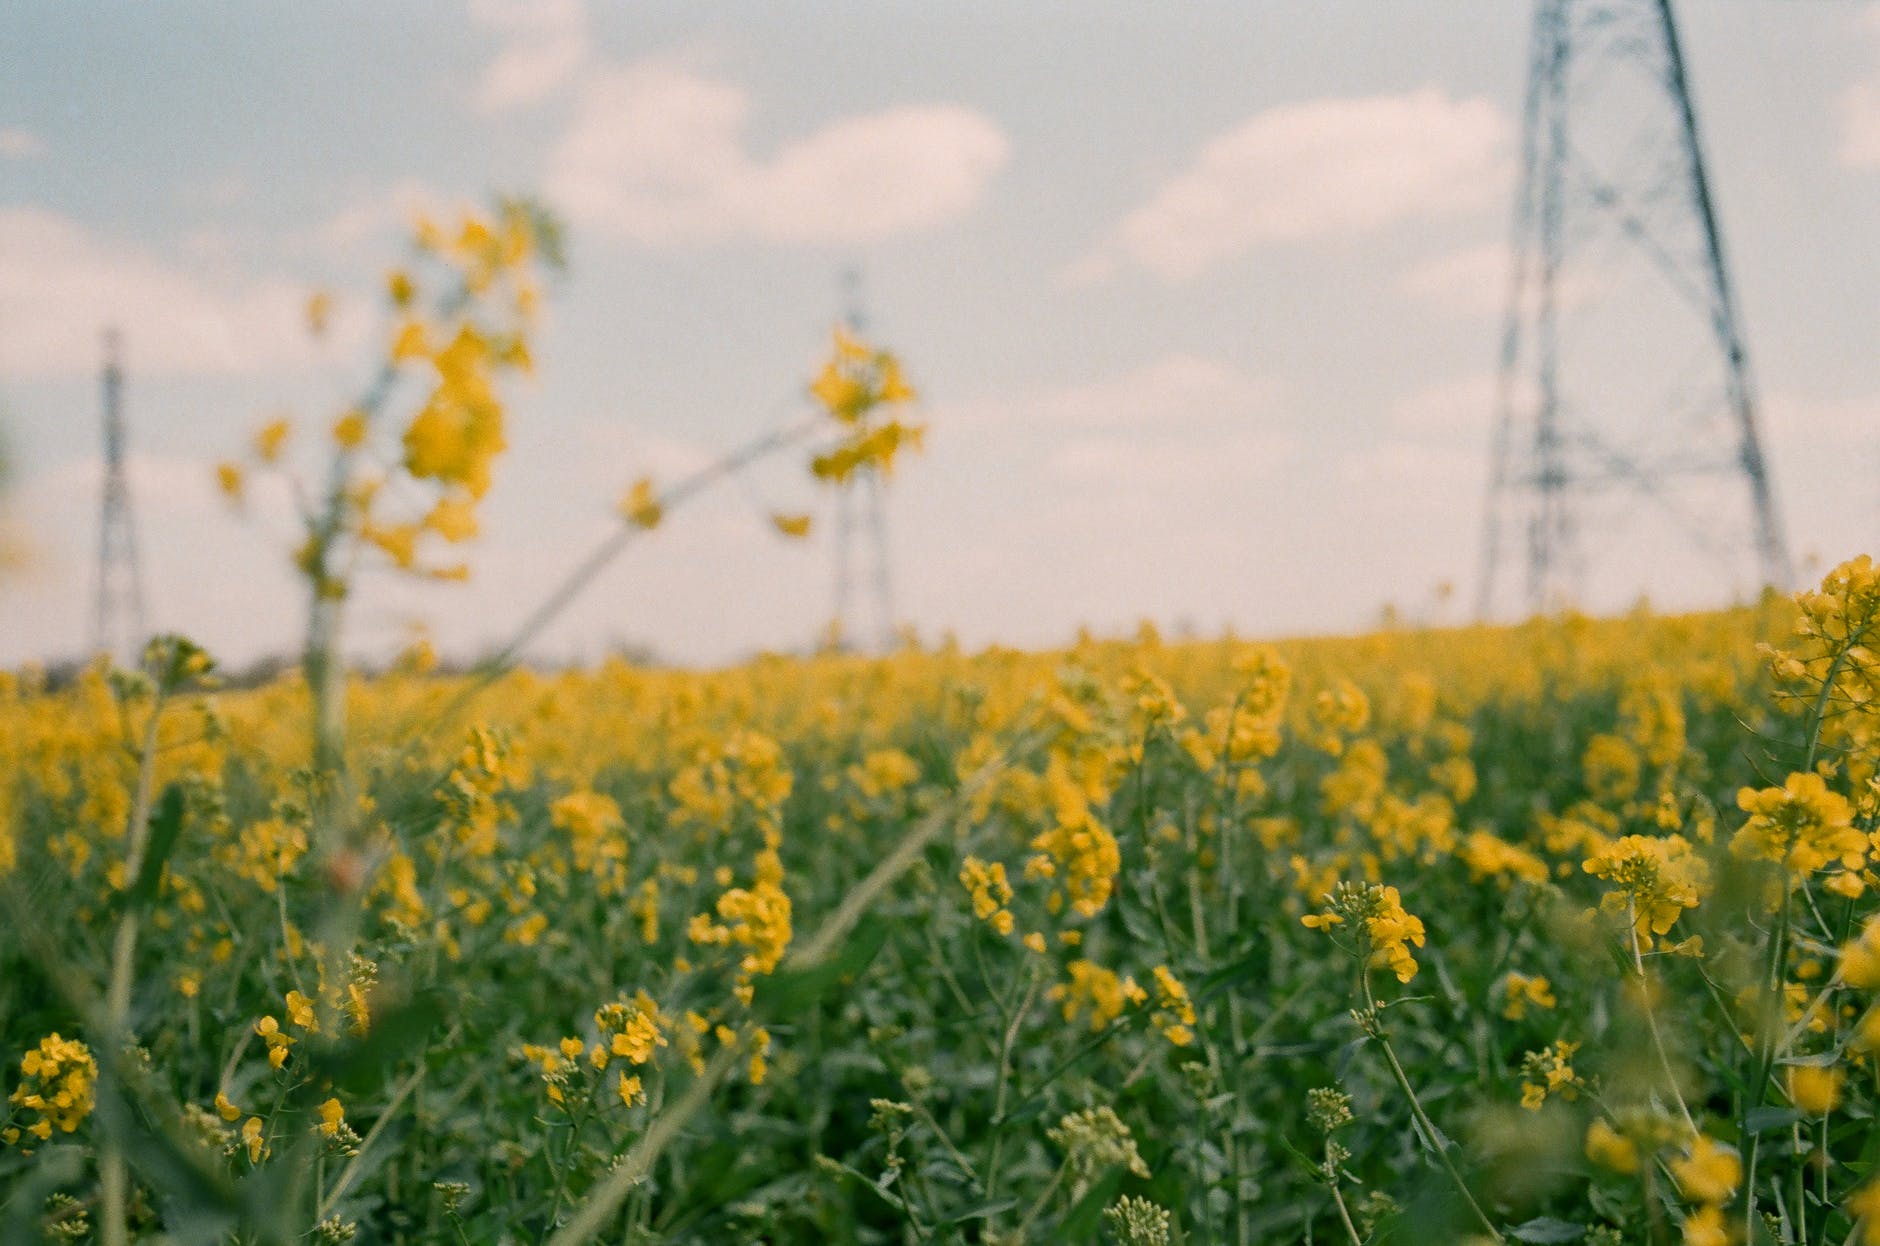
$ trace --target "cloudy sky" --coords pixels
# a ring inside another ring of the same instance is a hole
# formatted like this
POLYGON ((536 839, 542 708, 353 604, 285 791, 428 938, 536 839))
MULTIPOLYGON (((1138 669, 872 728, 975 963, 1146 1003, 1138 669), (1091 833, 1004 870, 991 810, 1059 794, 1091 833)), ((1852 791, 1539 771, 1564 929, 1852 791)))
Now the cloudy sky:
MULTIPOLYGON (((932 427, 928 451, 893 480, 887 511, 897 613, 925 636, 1039 644, 1152 619, 1166 627, 1267 634, 1363 628, 1390 602, 1415 620, 1458 621, 1474 588, 1528 34, 1526 6, 1509 0, 1279 0, 1264 4, 532 2, 103 5, 79 16, 60 0, 14 0, 0 24, 0 417, 15 470, 3 507, 29 561, 0 579, 0 664, 71 654, 88 643, 99 471, 97 374, 100 328, 117 324, 127 340, 132 493, 154 625, 191 633, 233 662, 293 647, 301 607, 282 508, 263 497, 246 520, 219 504, 210 473, 275 412, 326 422, 363 380, 373 290, 413 212, 513 191, 541 196, 568 222, 571 260, 540 341, 538 378, 515 389, 509 440, 468 586, 420 590, 384 578, 362 585, 353 636, 360 654, 382 656, 422 620, 445 650, 468 654, 498 641, 610 525, 611 504, 638 474, 668 479, 792 417, 856 267, 871 330, 905 358, 932 427), (341 300, 332 340, 310 345, 300 309, 314 287, 341 300)), ((1827 0, 1685 0, 1685 48, 1759 385, 1778 499, 1798 558, 1832 561, 1872 545, 1880 525, 1879 356, 1880 6, 1827 0)), ((832 609, 832 503, 789 461, 691 506, 620 561, 536 647, 539 657, 594 659, 619 644, 704 663, 807 642, 832 609), (816 539, 786 545, 762 521, 767 507, 818 513, 816 539)), ((1721 601, 1745 584, 1699 555, 1634 554, 1594 564, 1588 605, 1721 601)))

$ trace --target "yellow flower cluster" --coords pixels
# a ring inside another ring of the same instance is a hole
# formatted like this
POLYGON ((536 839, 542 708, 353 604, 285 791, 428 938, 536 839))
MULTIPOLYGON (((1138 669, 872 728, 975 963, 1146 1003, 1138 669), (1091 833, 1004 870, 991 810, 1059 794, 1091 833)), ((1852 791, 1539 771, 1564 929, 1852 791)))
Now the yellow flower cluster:
POLYGON ((550 824, 567 834, 574 869, 596 878, 599 895, 608 896, 621 894, 625 890, 628 845, 624 832, 624 822, 618 804, 611 797, 589 790, 568 793, 550 806, 550 824))
POLYGON ((1148 996, 1132 977, 1122 976, 1090 959, 1078 959, 1067 965, 1070 982, 1054 984, 1046 993, 1047 999, 1060 1003, 1063 1021, 1074 1022, 1087 1014, 1091 1030, 1101 1029, 1122 1015, 1126 1006, 1147 1002, 1148 996))
POLYGON ((1156 1008, 1151 1021, 1160 1033, 1174 1046, 1183 1047, 1193 1042, 1196 1013, 1187 989, 1166 966, 1158 965, 1152 969, 1156 1008))
POLYGON ((1412 980, 1419 968, 1409 947, 1422 947, 1427 933, 1420 919, 1402 908, 1401 895, 1395 886, 1341 882, 1333 889, 1327 905, 1321 912, 1305 915, 1301 922, 1308 928, 1330 932, 1335 927, 1348 924, 1362 935, 1361 951, 1371 965, 1388 968, 1402 984, 1412 980))
POLYGON ((1531 976, 1511 971, 1504 980, 1503 988, 1505 999, 1502 1016, 1515 1022, 1525 1018, 1529 1007, 1552 1011, 1558 1004, 1548 979, 1543 976, 1531 976))
POLYGON ((919 449, 926 428, 894 417, 880 418, 880 413, 914 401, 916 393, 904 378, 899 361, 892 353, 872 346, 840 329, 835 332, 833 352, 809 387, 820 406, 845 430, 838 444, 814 458, 810 468, 817 477, 841 485, 863 470, 888 474, 902 448, 919 449))
POLYGON ((780 962, 792 938, 792 901, 782 886, 783 870, 780 857, 774 849, 766 848, 755 857, 755 877, 751 888, 733 887, 720 894, 714 909, 721 922, 713 922, 702 914, 695 917, 689 934, 695 943, 710 945, 732 945, 746 949, 738 964, 739 978, 735 991, 741 1002, 748 1004, 753 994, 752 976, 771 973, 780 962))
POLYGON ((598 1009, 593 1020, 604 1041, 594 1043, 589 1054, 595 1069, 605 1069, 611 1058, 622 1058, 636 1066, 646 1065, 655 1058, 657 1049, 669 1046, 667 1035, 672 1026, 671 1018, 664 1015, 653 998, 642 989, 631 1002, 613 1002, 598 1009))
POLYGON ((998 862, 988 863, 974 856, 968 856, 963 863, 959 878, 972 897, 975 917, 988 923, 1001 936, 1009 935, 1013 930, 1015 920, 1010 910, 1005 907, 1012 899, 1013 891, 1007 879, 1004 865, 998 862))
POLYGON ((1522 1063, 1522 1091, 1521 1106, 1526 1109, 1538 1111, 1549 1095, 1557 1095, 1569 1101, 1577 1099, 1580 1082, 1570 1060, 1581 1044, 1557 1040, 1547 1047, 1526 1053, 1522 1063))
POLYGON ((1664 936, 1685 910, 1697 907, 1708 879, 1708 867, 1683 837, 1674 835, 1663 837, 1628 835, 1610 843, 1582 863, 1585 872, 1615 885, 1601 900, 1601 910, 1624 915, 1643 948, 1651 948, 1654 935, 1664 936))
POLYGON ((1738 806, 1751 817, 1731 840, 1731 853, 1741 858, 1766 860, 1780 864, 1790 876, 1791 885, 1799 885, 1801 878, 1838 862, 1844 872, 1829 881, 1829 887, 1844 895, 1857 895, 1865 888, 1858 873, 1864 866, 1869 845, 1865 834, 1853 826, 1854 809, 1844 796, 1828 788, 1820 773, 1793 773, 1781 787, 1743 788, 1738 794, 1738 806))
POLYGON ((1054 911, 1067 901, 1075 913, 1092 918, 1108 903, 1121 862, 1120 850, 1112 833, 1100 822, 1092 808, 1087 789, 1074 780, 1064 759, 1054 754, 1048 765, 1045 780, 1053 825, 1033 838, 1030 845, 1036 854, 1028 860, 1025 873, 1028 878, 1044 877, 1058 879, 1061 887, 1048 898, 1054 911))
MULTIPOLYGON (((64 1038, 55 1032, 42 1039, 35 1049, 28 1051, 20 1060, 21 1081, 9 1097, 8 1103, 29 1113, 22 1131, 41 1141, 49 1139, 55 1127, 63 1133, 72 1134, 93 1109, 97 1067, 88 1047, 81 1040, 64 1038)), ((9 1124, 0 1138, 10 1145, 19 1142, 23 1127, 9 1124)))

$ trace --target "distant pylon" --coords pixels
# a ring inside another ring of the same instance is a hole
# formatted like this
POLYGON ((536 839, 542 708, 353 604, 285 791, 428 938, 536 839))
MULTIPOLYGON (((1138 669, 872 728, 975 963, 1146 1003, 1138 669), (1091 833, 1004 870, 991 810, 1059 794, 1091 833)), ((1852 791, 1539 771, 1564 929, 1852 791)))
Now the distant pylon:
MULTIPOLYGON (((872 560, 870 575, 878 647, 881 652, 891 651, 897 641, 886 527, 884 482, 877 467, 871 464, 858 470, 855 489, 838 490, 835 541, 836 564, 835 599, 831 625, 838 642, 853 646, 862 634, 862 611, 857 602, 855 571, 859 527, 863 527, 872 560)), ((867 323, 862 304, 860 271, 851 267, 842 274, 844 328, 858 337, 866 334, 867 323)))
POLYGON ((104 332, 104 364, 102 378, 104 461, 93 640, 93 653, 106 654, 123 665, 135 664, 146 636, 143 593, 125 464, 125 431, 122 407, 123 376, 120 335, 113 329, 104 332))
POLYGON ((1505 563, 1519 550, 1526 567, 1516 602, 1529 613, 1585 603, 1596 540, 1619 543, 1644 574, 1628 587, 1650 592, 1678 554, 1707 553, 1743 589, 1790 583, 1790 564, 1757 427, 1755 393, 1670 0, 1536 0, 1510 283, 1501 349, 1478 602, 1483 617, 1501 610, 1509 598, 1505 563))

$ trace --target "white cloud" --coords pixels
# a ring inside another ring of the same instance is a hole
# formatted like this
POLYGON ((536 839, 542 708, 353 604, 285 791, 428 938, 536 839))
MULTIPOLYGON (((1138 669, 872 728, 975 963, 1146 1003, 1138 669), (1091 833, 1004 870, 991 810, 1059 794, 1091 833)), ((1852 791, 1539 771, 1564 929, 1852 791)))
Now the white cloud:
POLYGON ((1416 263, 1399 276, 1397 284, 1401 291, 1426 302, 1461 312, 1477 314, 1497 314, 1505 309, 1510 272, 1511 257, 1507 246, 1499 243, 1482 243, 1441 254, 1416 263))
POLYGON ((587 13, 583 0, 471 0, 470 13, 473 23, 497 33, 506 43, 479 80, 473 101, 478 111, 488 114, 501 113, 540 102, 574 79, 588 62, 590 47, 587 13))
POLYGON ((1873 429, 1880 424, 1880 395, 1845 397, 1828 397, 1783 390, 1765 394, 1759 406, 1759 415, 1765 434, 1774 440, 1802 445, 1827 443, 1838 448, 1865 450, 1871 446, 1873 429))
POLYGON ((1456 215, 1502 202, 1510 175, 1507 148, 1511 126, 1498 108, 1485 99, 1454 99, 1435 87, 1403 95, 1315 100, 1265 111, 1205 144, 1192 165, 1124 219, 1068 274, 1073 281, 1102 280, 1130 266, 1169 281, 1187 281, 1262 244, 1303 241, 1375 230, 1403 220, 1456 215))
MULTIPOLYGON (((1843 166, 1857 168, 1880 168, 1880 71, 1844 90, 1838 100, 1842 126, 1842 139, 1839 157, 1843 166)), ((1860 23, 1871 47, 1880 45, 1880 12, 1862 14, 1860 23)))
POLYGON ((942 427, 979 432, 1005 428, 1149 430, 1237 421, 1267 413, 1276 394, 1273 384, 1221 361, 1176 352, 1124 373, 1095 381, 1044 388, 1013 396, 962 403, 945 409, 935 420, 942 427))
POLYGON ((383 189, 358 198, 344 206, 316 228, 311 240, 319 249, 341 254, 356 250, 360 244, 397 232, 408 231, 419 214, 445 215, 453 199, 427 184, 414 178, 405 178, 383 189))
MULTIPOLYGON (((1418 438, 1447 440, 1474 439, 1480 452, 1486 456, 1489 434, 1498 413, 1499 381, 1495 372, 1485 372, 1447 380, 1411 393, 1391 402, 1384 411, 1388 427, 1418 438)), ((1516 401, 1530 410, 1537 392, 1531 378, 1516 377, 1516 401)))
MULTIPOLYGON (((1439 254, 1411 265, 1396 278, 1399 291, 1436 307, 1463 315, 1498 316, 1505 314, 1513 261, 1508 247, 1503 243, 1481 243, 1439 254)), ((1590 266, 1590 261, 1578 260, 1556 280, 1554 296, 1556 306, 1563 311, 1575 310, 1610 292, 1617 283, 1616 274, 1590 266)))
POLYGON ((751 103, 742 88, 671 63, 651 62, 590 74, 584 82, 571 127, 549 156, 546 197, 577 221, 622 238, 651 245, 749 240, 792 243, 862 242, 932 228, 957 218, 978 204, 990 180, 1009 160, 1010 143, 1002 129, 985 114, 960 105, 907 106, 836 120, 807 135, 787 141, 767 157, 751 152, 745 130, 751 103))
MULTIPOLYGON (((89 374, 99 367, 102 330, 111 325, 123 331, 128 364, 144 374, 229 374, 308 364, 322 354, 304 327, 307 290, 280 279, 221 285, 129 244, 96 235, 70 219, 33 207, 0 210, 0 374, 18 378, 89 374)), ((343 301, 334 318, 332 350, 343 350, 363 330, 363 316, 343 301)))
POLYGON ((46 150, 46 145, 41 137, 21 127, 0 127, 0 158, 22 159, 42 155, 46 150))
POLYGON ((1153 440, 1111 435, 1081 436, 1064 440, 1045 459, 1044 472, 1063 485, 1137 495, 1152 492, 1182 491, 1229 482, 1252 482, 1268 478, 1293 455, 1293 439, 1277 429, 1251 429, 1203 439, 1153 440))
POLYGON ((1342 461, 1337 469, 1345 484, 1370 499, 1379 511, 1400 514, 1412 509, 1473 515, 1481 506, 1480 489, 1486 478, 1487 446, 1476 448, 1435 446, 1407 440, 1384 440, 1342 461))
POLYGON ((949 405, 933 413, 932 421, 938 437, 961 432, 980 454, 989 442, 1000 445, 999 455, 1036 459, 1042 477, 1052 485, 1103 491, 1108 497, 1151 495, 1160 497, 1231 481, 1261 477, 1293 456, 1297 441, 1275 422, 1277 386, 1223 361, 1178 352, 1096 381, 1067 384, 949 405))
POLYGON ((1856 84, 1844 93, 1841 102, 1844 131, 1840 157, 1843 164, 1852 167, 1880 167, 1880 81, 1856 84))
POLYGON ((670 485, 674 479, 698 472, 720 457, 700 442, 613 419, 589 418, 578 421, 573 432, 583 450, 580 467, 593 472, 597 481, 620 490, 641 475, 650 475, 658 485, 670 485))

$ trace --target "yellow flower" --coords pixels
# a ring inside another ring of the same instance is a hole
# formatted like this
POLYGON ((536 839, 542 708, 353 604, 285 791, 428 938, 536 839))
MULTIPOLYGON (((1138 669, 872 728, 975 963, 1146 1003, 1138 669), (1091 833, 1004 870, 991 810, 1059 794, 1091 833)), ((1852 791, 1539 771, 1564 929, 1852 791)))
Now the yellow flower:
POLYGON ((773 525, 780 534, 792 538, 804 538, 809 534, 811 527, 811 517, 806 514, 773 513, 770 518, 773 525))
POLYGON ((243 499, 245 484, 244 472, 238 464, 225 461, 217 465, 216 470, 217 484, 223 495, 231 501, 239 501, 243 499))
POLYGON ((329 326, 333 307, 333 299, 330 293, 323 291, 316 291, 308 297, 305 309, 306 319, 310 333, 317 338, 325 335, 329 326))
POLYGON ((281 1030, 278 1020, 269 1014, 255 1024, 255 1032, 262 1037, 268 1048, 268 1058, 271 1066, 278 1070, 283 1067, 289 1053, 289 1049, 295 1041, 281 1030))
POLYGON ((634 483, 619 503, 618 510, 622 517, 642 529, 651 530, 663 520, 664 510, 656 495, 651 479, 643 477, 634 483))
POLYGON ((72 1134, 93 1109, 98 1066, 84 1042, 65 1038, 55 1032, 42 1039, 36 1048, 28 1051, 19 1062, 23 1078, 7 1101, 39 1116, 27 1125, 25 1130, 41 1141, 49 1139, 55 1126, 63 1133, 72 1134))
POLYGON ((1640 1155, 1636 1143, 1618 1132, 1603 1118, 1595 1118, 1588 1128, 1584 1144, 1585 1154, 1590 1161, 1622 1174, 1636 1174, 1640 1167, 1640 1155))
POLYGON ((291 425, 286 418, 277 418, 263 426, 255 435, 253 445, 257 457, 262 463, 273 464, 278 461, 291 432, 291 425))
POLYGON ((1503 1012, 1504 1018, 1517 1021, 1523 1019, 1529 1006, 1550 1010, 1556 1007, 1557 1002, 1548 979, 1543 976, 1529 977, 1518 972, 1509 972, 1505 984, 1506 1002, 1503 1012))
POLYGON ((1822 1116, 1834 1110, 1840 1103, 1844 1073, 1840 1068, 1805 1065, 1789 1067, 1785 1077, 1788 1094, 1797 1109, 1810 1116, 1822 1116))
POLYGON ((1706 1205, 1685 1219, 1683 1229, 1683 1246, 1728 1246, 1736 1240, 1733 1231, 1726 1223, 1722 1210, 1717 1205, 1706 1205))
POLYGON ((1837 861, 1846 870, 1857 871, 1865 864, 1868 842, 1865 834, 1852 826, 1854 809, 1843 796, 1828 789, 1821 774, 1791 773, 1782 788, 1740 789, 1737 805, 1752 816, 1731 840, 1731 852, 1738 857, 1779 862, 1789 871, 1806 875, 1837 861))
POLYGON ((1736 1151, 1700 1134, 1691 1144, 1684 1155, 1671 1160, 1668 1166, 1685 1198, 1694 1202, 1721 1204, 1729 1200, 1742 1182, 1742 1163, 1736 1151))
POLYGON ((258 1163, 267 1152, 263 1135, 263 1122, 259 1116, 252 1116, 242 1125, 241 1135, 251 1163, 258 1163))
POLYGON ((325 1136, 333 1136, 337 1134, 344 1117, 344 1111, 340 1100, 336 1097, 331 1097, 320 1105, 319 1112, 321 1118, 320 1133, 325 1136))
POLYGON ((1841 949, 1840 977, 1847 985, 1862 989, 1880 988, 1880 917, 1868 919, 1859 936, 1841 949))
POLYGON ((1674 835, 1663 837, 1627 835, 1606 845, 1582 863, 1585 872, 1616 884, 1602 899, 1601 908, 1606 912, 1631 914, 1633 929, 1643 947, 1651 947, 1653 935, 1665 935, 1685 909, 1697 907, 1708 878, 1706 865, 1682 836, 1674 835))
POLYGON ((318 1025, 314 1000, 297 990, 290 990, 285 997, 286 1009, 292 1024, 305 1031, 317 1033, 318 1025))
POLYGON ((1004 906, 1012 899, 1013 891, 1009 883, 1003 863, 997 862, 988 863, 970 854, 963 863, 958 879, 970 892, 976 917, 991 924, 1002 936, 1010 933, 1013 925, 1013 916, 1004 906))
POLYGON ((387 293, 394 306, 403 310, 411 304, 415 296, 416 286, 409 273, 402 269, 396 269, 387 274, 387 293))
POLYGON ((347 450, 354 450, 365 442, 368 430, 367 420, 361 411, 355 409, 347 412, 336 421, 332 430, 333 439, 340 448, 347 450))
POLYGON ((1880 1246, 1880 1181, 1872 1181, 1846 1199, 1845 1206, 1848 1213, 1859 1218, 1861 1246, 1880 1246))
POLYGON ((428 358, 431 353, 424 324, 415 320, 406 320, 397 329, 391 350, 391 357, 395 363, 428 358))
POLYGON ((617 1092, 623 1105, 630 1107, 644 1101, 645 1097, 641 1078, 637 1075, 629 1077, 622 1071, 617 1084, 617 1092))
POLYGON ((1309 928, 1328 931, 1350 919, 1364 935, 1365 950, 1371 964, 1390 969, 1401 983, 1409 983, 1419 970, 1409 946, 1423 947, 1427 936, 1421 919, 1402 908, 1400 892, 1395 886, 1341 882, 1334 887, 1323 912, 1308 915, 1301 920, 1309 928))
POLYGON ((454 497, 446 497, 439 500, 423 520, 423 526, 439 535, 449 542, 458 543, 476 536, 479 530, 474 505, 466 499, 454 497))

